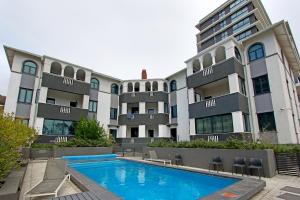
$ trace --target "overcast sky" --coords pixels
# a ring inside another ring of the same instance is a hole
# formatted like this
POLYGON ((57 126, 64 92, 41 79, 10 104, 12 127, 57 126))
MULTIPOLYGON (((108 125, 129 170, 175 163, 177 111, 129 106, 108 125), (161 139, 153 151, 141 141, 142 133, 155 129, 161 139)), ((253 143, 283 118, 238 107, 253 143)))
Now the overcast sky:
MULTIPOLYGON (((196 36, 197 30, 195 26, 200 19, 208 14, 224 2, 224 0, 103 0, 0 0, 0 94, 6 95, 10 71, 2 45, 6 45, 42 55, 46 55, 60 59, 92 69, 96 71, 122 79, 133 79, 140 78, 141 69, 146 68, 149 78, 163 78, 185 67, 184 61, 196 54, 196 36)), ((300 45, 299 12, 300 0, 262 0, 273 23, 284 19, 289 21, 298 47, 300 45)))

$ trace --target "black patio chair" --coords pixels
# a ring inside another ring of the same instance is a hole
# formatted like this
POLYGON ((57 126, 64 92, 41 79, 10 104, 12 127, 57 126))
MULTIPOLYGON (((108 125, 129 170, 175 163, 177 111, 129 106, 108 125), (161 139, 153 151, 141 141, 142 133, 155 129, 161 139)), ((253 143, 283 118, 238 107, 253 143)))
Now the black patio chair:
POLYGON ((264 172, 263 163, 262 159, 252 158, 250 158, 248 168, 250 176, 252 171, 253 170, 257 170, 259 178, 260 180, 261 178, 261 170, 264 177, 264 172))
POLYGON ((183 160, 181 155, 177 154, 176 153, 174 160, 175 165, 179 166, 177 165, 183 165, 183 160))
POLYGON ((210 163, 209 161, 209 171, 212 169, 217 171, 218 172, 221 170, 225 171, 224 170, 223 163, 221 158, 219 157, 214 157, 210 163))
POLYGON ((232 167, 232 175, 235 172, 237 175, 237 169, 240 169, 243 177, 244 173, 246 173, 247 164, 246 163, 246 158, 242 157, 236 157, 233 162, 232 167))

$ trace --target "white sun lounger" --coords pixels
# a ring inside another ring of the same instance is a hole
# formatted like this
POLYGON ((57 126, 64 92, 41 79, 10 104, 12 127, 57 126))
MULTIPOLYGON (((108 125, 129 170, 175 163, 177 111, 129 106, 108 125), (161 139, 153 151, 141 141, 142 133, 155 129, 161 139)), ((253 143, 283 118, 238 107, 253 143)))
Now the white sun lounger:
POLYGON ((166 159, 159 159, 155 151, 150 150, 149 152, 150 158, 144 160, 155 162, 160 162, 165 164, 163 165, 170 164, 171 166, 172 162, 173 161, 166 159))
POLYGON ((53 195, 56 197, 59 190, 65 181, 70 179, 70 174, 66 175, 66 161, 62 160, 49 160, 47 163, 46 170, 44 175, 43 180, 38 183, 25 193, 25 199, 28 198, 35 197, 48 196, 53 195))

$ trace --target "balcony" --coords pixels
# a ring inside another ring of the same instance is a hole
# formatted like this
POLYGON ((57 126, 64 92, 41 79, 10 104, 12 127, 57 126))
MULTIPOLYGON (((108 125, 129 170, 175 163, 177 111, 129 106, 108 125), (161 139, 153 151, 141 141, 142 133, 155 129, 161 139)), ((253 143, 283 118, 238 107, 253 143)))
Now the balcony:
POLYGON ((229 75, 232 74, 237 73, 240 77, 244 78, 244 73, 243 66, 236 58, 232 57, 223 62, 217 64, 206 68, 203 70, 195 73, 187 77, 187 82, 188 88, 193 88, 205 85, 212 82, 225 78, 229 75))
POLYGON ((155 125, 162 124, 166 125, 169 124, 169 114, 165 114, 161 113, 163 114, 128 114, 120 115, 119 118, 119 125, 137 126, 142 125, 155 125))
POLYGON ((218 115, 226 114, 238 111, 243 111, 241 112, 248 113, 249 111, 248 105, 248 101, 247 97, 239 93, 232 93, 234 94, 229 94, 227 95, 214 98, 208 100, 202 101, 192 104, 189 105, 189 117, 192 118, 200 118, 218 115))
POLYGON ((119 99, 120 103, 134 103, 143 102, 152 103, 159 102, 159 101, 167 103, 168 101, 168 93, 164 92, 135 92, 131 93, 124 93, 120 95, 119 99))
POLYGON ((89 95, 90 88, 90 84, 86 83, 87 82, 80 81, 70 78, 47 73, 43 73, 42 83, 42 87, 46 87, 51 89, 63 91, 77 94, 84 95, 89 95))
POLYGON ((83 118, 87 117, 88 113, 88 111, 87 109, 83 109, 72 107, 71 107, 56 105, 49 104, 39 103, 38 106, 37 118, 38 117, 50 119, 66 120, 71 121, 79 121, 83 116, 83 118))

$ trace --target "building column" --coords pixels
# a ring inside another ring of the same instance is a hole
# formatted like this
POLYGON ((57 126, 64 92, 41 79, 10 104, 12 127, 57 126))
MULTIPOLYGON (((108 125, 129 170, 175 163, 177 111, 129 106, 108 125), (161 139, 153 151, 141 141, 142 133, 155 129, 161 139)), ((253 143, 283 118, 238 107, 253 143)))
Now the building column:
POLYGON ((89 71, 85 71, 85 81, 86 83, 90 83, 91 77, 91 72, 89 71))
POLYGON ((234 112, 232 113, 233 129, 235 133, 240 133, 245 132, 244 124, 243 113, 240 111, 236 111, 238 112, 234 112))
POLYGON ((193 63, 191 60, 188 64, 187 62, 187 76, 189 76, 193 74, 193 63))
POLYGON ((139 138, 145 138, 146 136, 146 126, 144 125, 139 125, 139 138))
POLYGON ((78 69, 74 69, 74 75, 73 79, 77 80, 76 79, 76 76, 78 69))
POLYGON ((194 88, 190 88, 189 90, 188 88, 188 98, 189 104, 191 104, 195 103, 195 97, 194 88))
POLYGON ((239 83, 239 78, 237 73, 229 75, 228 76, 229 86, 230 94, 240 92, 239 83))
POLYGON ((127 132, 127 126, 125 125, 121 125, 120 127, 119 125, 119 130, 117 132, 117 138, 126 138, 127 132))
POLYGON ((164 91, 164 85, 163 87, 164 82, 162 81, 158 81, 158 91, 164 91))
POLYGON ((158 102, 158 113, 164 113, 164 102, 158 102))
POLYGON ((159 132, 158 130, 159 134, 159 137, 162 138, 170 138, 170 133, 168 127, 165 125, 159 125, 159 132))
POLYGON ((139 114, 146 114, 146 103, 144 102, 139 102, 139 114))
POLYGON ((216 64, 216 58, 215 54, 217 54, 215 52, 211 52, 212 62, 212 66, 216 64))
POLYGON ((82 109, 89 109, 89 95, 84 95, 83 98, 82 109))
POLYGON ((200 67, 200 71, 204 70, 203 69, 203 57, 200 57, 199 59, 200 67))
POLYGON ((121 114, 127 114, 127 103, 122 103, 122 109, 121 114))
POLYGON ((38 134, 38 135, 42 135, 43 134, 42 131, 43 133, 43 128, 44 118, 37 117, 35 121, 34 128, 35 129, 37 130, 38 134))
POLYGON ((42 103, 46 103, 47 98, 48 88, 46 87, 41 87, 40 90, 39 97, 39 101, 37 102, 42 103))
POLYGON ((235 44, 233 42, 229 42, 231 43, 227 43, 225 46, 225 50, 226 58, 227 59, 234 57, 235 57, 235 44))
POLYGON ((140 82, 140 92, 145 92, 145 82, 140 82))
POLYGON ((189 119, 190 134, 191 135, 196 135, 195 120, 196 119, 189 119))

